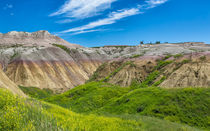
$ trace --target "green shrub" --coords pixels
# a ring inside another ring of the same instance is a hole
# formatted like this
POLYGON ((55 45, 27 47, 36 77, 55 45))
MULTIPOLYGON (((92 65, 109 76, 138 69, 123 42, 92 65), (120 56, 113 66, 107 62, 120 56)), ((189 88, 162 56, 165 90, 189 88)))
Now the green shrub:
POLYGON ((183 54, 177 54, 173 56, 175 57, 173 58, 178 58, 183 57, 183 54))
POLYGON ((183 60, 181 63, 182 65, 185 64, 189 63, 191 60, 187 59, 183 60))
POLYGON ((200 59, 201 61, 205 61, 206 60, 206 56, 201 56, 200 59))

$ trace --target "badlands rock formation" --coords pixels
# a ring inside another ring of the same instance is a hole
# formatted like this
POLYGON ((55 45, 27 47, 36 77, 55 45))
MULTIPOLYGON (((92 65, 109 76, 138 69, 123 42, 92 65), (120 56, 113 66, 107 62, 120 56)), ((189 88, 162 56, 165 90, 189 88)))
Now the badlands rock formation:
POLYGON ((210 76, 209 72, 210 68, 209 63, 209 56, 210 46, 202 43, 198 43, 194 44, 190 43, 168 44, 162 44, 138 46, 126 47, 114 47, 116 46, 108 47, 86 48, 79 45, 71 44, 64 40, 45 31, 39 31, 34 33, 20 32, 10 32, 6 34, 0 34, 0 64, 1 68, 0 77, 0 86, 6 88, 10 87, 11 90, 15 93, 21 94, 20 90, 18 90, 18 85, 29 87, 48 88, 56 92, 60 93, 79 85, 83 84, 91 78, 93 80, 98 80, 105 79, 109 74, 113 74, 106 81, 110 83, 117 84, 123 86, 130 86, 133 80, 138 81, 139 83, 143 82, 152 71, 154 67, 158 64, 157 60, 162 59, 169 54, 172 55, 181 54, 185 55, 178 59, 170 58, 174 62, 168 65, 167 65, 156 80, 157 82, 162 76, 167 76, 165 81, 164 81, 159 85, 163 87, 175 87, 198 86, 206 87, 210 86, 209 82, 210 76), (191 61, 180 66, 177 70, 171 71, 174 68, 176 68, 176 63, 185 59, 191 59, 191 61), (205 56, 205 60, 201 61, 199 58, 205 56), (117 72, 113 73, 117 68, 121 68, 117 72), (11 83, 7 87, 6 83, 11 83), (130 64, 125 64, 126 62, 130 62, 130 64), (103 64, 103 68, 99 67, 103 64))
POLYGON ((21 96, 26 97, 26 95, 20 90, 16 84, 9 79, 3 71, 4 70, 0 69, 0 88, 3 88, 11 91, 12 93, 17 94, 21 96))
POLYGON ((64 40, 57 36, 52 35, 47 31, 39 31, 31 33, 26 32, 22 32, 12 31, 5 34, 0 33, 0 44, 2 45, 6 45, 6 46, 10 45, 14 45, 16 44, 20 45, 33 46, 52 46, 50 45, 54 43, 59 44, 61 44, 71 48, 74 47, 82 47, 80 46, 75 44, 71 44, 68 42, 64 40))
POLYGON ((102 65, 94 74, 91 80, 101 81, 105 81, 113 84, 117 84, 121 86, 131 86, 132 82, 136 81, 140 84, 146 80, 147 80, 151 73, 153 73, 155 68, 160 64, 158 61, 161 60, 165 62, 169 62, 170 63, 158 70, 160 73, 154 80, 150 85, 154 84, 156 82, 161 80, 162 77, 165 80, 158 84, 158 86, 166 88, 185 87, 210 87, 210 45, 200 44, 202 45, 196 44, 185 44, 179 44, 164 44, 145 46, 140 47, 141 52, 139 54, 135 50, 136 55, 125 58, 114 59, 102 65), (129 62, 129 64, 125 64, 129 62))

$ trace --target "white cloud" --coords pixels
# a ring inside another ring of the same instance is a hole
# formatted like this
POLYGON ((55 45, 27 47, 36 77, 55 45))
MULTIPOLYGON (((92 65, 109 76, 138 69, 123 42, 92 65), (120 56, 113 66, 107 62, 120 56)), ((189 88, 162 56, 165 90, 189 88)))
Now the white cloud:
MULTIPOLYGON (((141 5, 137 5, 137 7, 136 8, 124 9, 113 12, 110 13, 107 18, 96 20, 98 21, 89 22, 91 23, 79 27, 73 28, 59 32, 59 34, 70 33, 73 35, 91 32, 102 31, 101 29, 94 29, 98 27, 99 27, 116 23, 117 21, 127 17, 143 13, 147 10, 155 7, 159 5, 163 4, 169 0, 145 0, 143 4, 141 5)), ((113 2, 118 0, 70 0, 63 5, 58 11, 50 15, 52 16, 64 14, 67 14, 68 17, 80 18, 84 18, 96 15, 98 13, 103 10, 107 9, 107 7, 106 6, 102 8, 94 8, 97 7, 101 7, 101 5, 109 5, 113 2), (98 1, 99 3, 95 2, 98 1)), ((67 19, 59 21, 57 22, 59 23, 68 23, 72 21, 72 19, 70 18, 71 19, 67 19)))
POLYGON ((135 15, 140 13, 138 8, 132 8, 130 9, 118 10, 117 12, 113 12, 110 14, 109 15, 107 18, 101 19, 97 21, 89 23, 89 24, 79 27, 74 28, 60 32, 61 33, 77 32, 83 31, 91 29, 102 26, 107 25, 113 24, 117 22, 119 20, 129 16, 135 15))
POLYGON ((66 14, 64 15, 67 17, 78 19, 81 19, 91 17, 99 14, 100 12, 105 10, 111 7, 111 4, 117 0, 69 0, 62 6, 61 6, 59 10, 51 14, 50 15, 50 16, 54 16, 66 14))
POLYGON ((13 5, 11 4, 6 4, 4 8, 3 7, 4 10, 8 9, 12 9, 13 7, 13 5))
POLYGON ((148 8, 153 8, 159 5, 163 4, 169 0, 147 0, 146 2, 148 5, 147 4, 148 8))
POLYGON ((96 29, 94 30, 84 30, 73 33, 70 35, 75 35, 87 33, 94 32, 100 32, 98 31, 102 32, 100 31, 106 31, 108 29, 96 29))

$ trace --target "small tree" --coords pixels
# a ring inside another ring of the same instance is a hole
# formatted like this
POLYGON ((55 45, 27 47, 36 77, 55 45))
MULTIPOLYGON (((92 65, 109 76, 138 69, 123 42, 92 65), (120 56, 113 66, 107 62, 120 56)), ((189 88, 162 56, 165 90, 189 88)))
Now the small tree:
POLYGON ((156 44, 160 44, 161 42, 160 41, 156 41, 156 44))
POLYGON ((144 44, 144 41, 140 41, 140 44, 144 44))

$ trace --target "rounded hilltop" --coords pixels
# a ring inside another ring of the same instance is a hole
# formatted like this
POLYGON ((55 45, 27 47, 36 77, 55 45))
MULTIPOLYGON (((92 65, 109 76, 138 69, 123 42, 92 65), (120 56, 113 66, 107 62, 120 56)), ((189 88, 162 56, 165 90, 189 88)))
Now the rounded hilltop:
POLYGON ((31 32, 33 33, 27 32, 20 31, 22 32, 15 31, 12 31, 4 34, 0 33, 0 45, 6 46, 17 45, 31 46, 35 45, 42 46, 51 46, 53 45, 50 45, 54 43, 64 45, 70 48, 72 48, 81 47, 81 46, 76 44, 72 44, 57 36, 53 35, 47 31, 45 30, 39 30, 41 31, 31 32))

